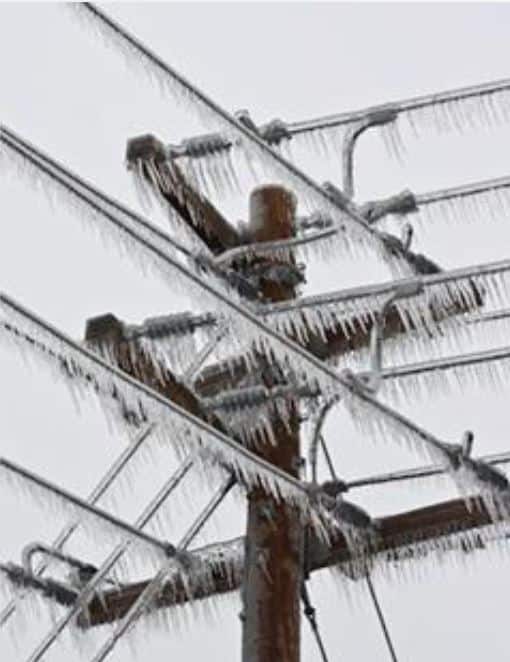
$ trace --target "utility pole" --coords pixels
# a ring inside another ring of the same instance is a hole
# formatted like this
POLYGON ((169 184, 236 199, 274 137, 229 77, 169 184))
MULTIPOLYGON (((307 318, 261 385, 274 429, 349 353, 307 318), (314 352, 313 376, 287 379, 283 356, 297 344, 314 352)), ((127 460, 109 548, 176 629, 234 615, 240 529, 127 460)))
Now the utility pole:
MULTIPOLYGON (((263 488, 254 488, 248 495, 248 504, 242 615, 243 627, 242 656, 243 662, 262 662, 269 659, 277 659, 283 662, 300 662, 300 593, 303 576, 303 530, 299 512, 267 495, 263 488)), ((204 411, 197 396, 168 370, 161 374, 149 357, 133 344, 128 345, 123 336, 123 324, 112 315, 105 315, 87 321, 85 337, 87 343, 107 351, 109 357, 122 369, 186 409, 224 432, 228 430, 218 417, 204 411)), ((250 198, 250 219, 247 232, 251 242, 256 243, 290 238, 293 234, 296 203, 293 194, 279 186, 264 186, 253 191, 250 198)), ((289 416, 285 422, 274 411, 271 423, 276 444, 272 444, 270 439, 264 439, 258 451, 262 457, 292 475, 298 477, 300 466, 299 420, 296 400, 288 398, 289 416)), ((261 274, 259 284, 264 298, 274 302, 292 299, 296 296, 297 267, 293 260, 287 261, 255 257, 247 269, 256 268, 261 274)), ((261 356, 261 376, 267 388, 275 384, 275 371, 266 364, 261 356)), ((213 237, 205 225, 203 236, 213 237)), ((179 185, 184 186, 184 178, 179 185)))
MULTIPOLYGON (((300 662, 300 592, 303 570, 303 530, 298 511, 287 505, 278 502, 261 489, 254 489, 248 495, 248 511, 245 544, 245 561, 242 593, 243 611, 242 662, 264 662, 268 660, 278 660, 282 662, 300 662)), ((250 239, 256 242, 272 241, 291 237, 293 233, 295 209, 295 197, 283 188, 272 186, 265 186, 252 192, 250 200, 250 218, 249 227, 250 239)), ((299 476, 300 458, 299 423, 297 403, 290 399, 288 406, 290 411, 287 425, 273 413, 273 428, 276 445, 266 442, 260 452, 266 459, 294 476, 299 476)), ((295 298, 296 290, 294 286, 266 280, 262 285, 264 294, 269 300, 280 301, 295 298)), ((267 386, 271 386, 271 374, 267 370, 262 374, 267 386)), ((295 269, 295 264, 284 264, 280 266, 295 269)))
MULTIPOLYGON (((375 398, 383 379, 381 341, 425 332, 427 342, 445 319, 462 317, 467 324, 480 323, 469 315, 484 304, 498 277, 510 271, 510 260, 445 272, 427 257, 411 251, 412 229, 409 225, 403 239, 373 228, 384 215, 413 213, 423 205, 493 189, 492 182, 419 196, 408 192, 358 207, 353 201, 353 150, 357 137, 367 128, 395 122, 401 114, 426 105, 506 90, 509 81, 428 98, 416 99, 327 120, 350 126, 343 144, 344 192, 327 183, 322 187, 269 146, 311 127, 275 123, 259 129, 245 112, 232 117, 94 6, 84 2, 84 10, 190 96, 233 130, 233 137, 212 134, 171 147, 149 134, 129 141, 126 158, 167 209, 193 236, 192 246, 180 245, 145 219, 82 180, 6 127, 0 129, 1 146, 58 185, 59 191, 93 211, 95 222, 108 225, 169 273, 198 288, 255 329, 255 344, 242 346, 243 355, 203 367, 220 336, 221 315, 208 310, 200 317, 217 332, 182 374, 161 364, 158 351, 111 314, 89 319, 85 334, 86 348, 0 293, 1 331, 51 363, 71 382, 90 389, 124 420, 145 429, 165 425, 165 439, 180 431, 179 442, 187 455, 179 481, 202 455, 224 473, 222 486, 179 544, 150 540, 166 558, 152 578, 112 589, 108 587, 109 558, 99 569, 60 550, 80 522, 68 526, 53 546, 31 544, 28 548, 76 566, 83 574, 79 587, 46 576, 49 562, 35 572, 22 553, 22 566, 0 563, 0 569, 16 586, 35 591, 70 609, 29 659, 38 662, 75 615, 83 628, 120 621, 119 627, 93 660, 102 662, 144 610, 166 608, 241 588, 242 662, 300 662, 300 601, 314 628, 314 610, 302 589, 307 573, 336 566, 352 581, 359 580, 373 563, 389 564, 436 550, 459 549, 463 554, 482 547, 509 524, 508 510, 493 507, 510 503, 510 481, 486 458, 472 458, 473 434, 466 430, 460 444, 441 440, 375 398), (342 494, 352 488, 403 479, 401 472, 344 483, 330 462, 334 491, 307 484, 302 475, 300 397, 313 398, 327 410, 347 393, 365 415, 364 405, 381 425, 376 434, 400 437, 438 454, 443 464, 411 470, 406 478, 443 473, 455 481, 463 480, 479 502, 476 509, 466 497, 380 518, 372 517, 342 494), (402 259, 411 276, 368 287, 369 293, 354 288, 337 293, 345 309, 330 315, 335 294, 327 293, 313 316, 306 317, 297 289, 305 277, 294 256, 295 239, 306 244, 315 222, 350 239, 355 227, 362 237, 375 239, 387 260, 402 259), (297 197, 282 185, 262 185, 251 192, 247 228, 236 229, 185 175, 186 162, 239 146, 258 148, 260 157, 287 172, 289 184, 313 192, 318 208, 299 225, 296 218, 297 197), (236 480, 247 494, 246 536, 200 549, 188 549, 195 536, 236 480), (214 397, 234 398, 242 420, 242 389, 268 396, 260 408, 272 425, 263 432, 246 416, 243 429, 257 429, 252 436, 236 432, 214 397), (372 345, 370 370, 337 374, 320 362, 365 348, 372 345), (279 306, 294 314, 276 332, 267 321, 279 306), (336 391, 328 392, 328 383, 305 374, 300 361, 333 379, 336 391), (328 522, 328 540, 319 539, 311 524, 316 517, 328 522), (281 364, 275 357, 282 343, 290 353, 281 364), (207 281, 213 276, 229 287, 224 291, 207 281), (407 297, 414 301, 407 309, 400 299, 407 297)), ((421 374, 509 359, 510 346, 492 351, 393 367, 392 377, 421 374)), ((144 518, 133 527, 53 486, 55 493, 136 537, 148 520, 144 518)), ((100 483, 102 494, 136 450, 118 459, 100 483)), ((148 506, 151 518, 178 482, 170 478, 170 489, 148 506)), ((394 660, 395 654, 374 592, 370 587, 394 660)), ((13 601, 0 615, 0 625, 17 609, 13 601)), ((28 472, 10 467, 11 472, 26 480, 28 472)), ((499 310, 492 317, 509 317, 508 311, 499 310)), ((325 650, 315 627, 322 658, 325 650)), ((507 179, 496 186, 508 188, 507 179)), ((120 555, 129 549, 124 541, 120 555)))

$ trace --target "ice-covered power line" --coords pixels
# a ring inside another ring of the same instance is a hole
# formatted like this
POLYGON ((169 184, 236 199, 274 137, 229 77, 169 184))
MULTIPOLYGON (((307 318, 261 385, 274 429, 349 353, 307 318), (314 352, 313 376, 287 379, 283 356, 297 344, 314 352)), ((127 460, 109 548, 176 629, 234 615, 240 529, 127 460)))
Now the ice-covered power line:
POLYGON ((466 432, 461 443, 453 443, 441 441, 429 432, 401 414, 375 398, 368 392, 359 392, 359 397, 355 399, 344 398, 344 404, 351 411, 354 421, 362 432, 375 436, 380 435, 414 448, 426 456, 434 458, 444 465, 447 473, 455 483, 462 497, 469 500, 473 495, 473 490, 482 501, 494 522, 502 518, 508 519, 510 512, 510 484, 505 475, 493 467, 470 457, 473 438, 472 433, 466 432), (366 412, 376 409, 387 414, 381 417, 363 416, 365 402, 370 403, 370 409, 366 412))
MULTIPOLYGON (((98 569, 86 582, 80 591, 75 602, 64 616, 55 623, 50 631, 39 644, 29 657, 29 662, 36 662, 41 660, 66 628, 83 609, 88 603, 98 588, 114 567, 130 549, 130 542, 126 541, 117 545, 98 569)), ((151 520, 172 493, 189 470, 192 462, 192 457, 184 460, 173 474, 165 483, 153 499, 144 509, 131 528, 143 535, 143 529, 151 520)), ((176 563, 183 564, 188 557, 186 550, 181 550, 174 547, 172 555, 176 563)))
POLYGON ((31 497, 37 505, 55 508, 67 515, 71 515, 74 519, 79 518, 83 528, 94 534, 95 540, 103 532, 109 542, 113 539, 127 541, 141 546, 139 552, 144 558, 155 560, 172 556, 175 552, 175 548, 172 544, 157 539, 152 536, 141 531, 104 510, 69 492, 32 472, 4 458, 0 458, 0 474, 6 484, 11 486, 18 494, 25 494, 31 497))
POLYGON ((393 642, 389 632, 385 617, 375 591, 372 580, 369 574, 367 574, 366 581, 376 612, 387 646, 392 662, 398 662, 398 660, 393 642))
MULTIPOLYGON (((25 175, 30 174, 35 181, 46 180, 60 182, 61 190, 73 191, 73 204, 76 211, 83 211, 83 204, 87 203, 95 213, 102 213, 107 215, 111 223, 118 225, 118 218, 124 231, 121 235, 123 239, 122 250, 129 253, 130 245, 130 230, 134 228, 141 240, 149 240, 162 253, 174 259, 178 256, 188 259, 200 273, 206 271, 220 279, 227 287, 242 289, 244 295, 256 298, 256 295, 240 275, 230 270, 217 268, 203 251, 198 255, 196 250, 189 248, 166 233, 139 214, 134 212, 122 203, 101 191, 23 138, 4 125, 0 125, 0 160, 11 158, 12 165, 18 168, 25 175)), ((139 265, 146 271, 147 265, 140 259, 139 265)), ((103 239, 108 237, 103 233, 103 239)))
MULTIPOLYGON (((26 159, 36 158, 40 160, 36 165, 40 168, 49 168, 62 176, 71 179, 76 189, 84 195, 91 196, 87 198, 99 205, 103 205, 105 209, 119 214, 124 218, 135 224, 140 234, 145 231, 153 241, 172 253, 177 252, 186 257, 192 257, 192 252, 169 235, 148 221, 140 215, 134 212, 120 202, 105 194, 75 173, 70 171, 57 161, 39 150, 32 144, 10 129, 4 124, 0 124, 0 142, 3 148, 9 148, 17 152, 26 159)), ((0 148, 0 157, 5 156, 0 148)))
MULTIPOLYGON (((345 481, 346 489, 355 489, 374 486, 389 483, 395 483, 442 475, 446 471, 443 465, 437 464, 391 472, 345 481)), ((481 456, 475 459, 490 466, 506 465, 510 463, 510 452, 502 452, 502 453, 481 456)))
MULTIPOLYGON (((405 118, 416 132, 432 127, 439 131, 457 131, 471 128, 475 125, 482 127, 496 125, 507 122, 510 116, 510 78, 465 87, 447 90, 392 102, 387 102, 353 111, 348 111, 308 120, 287 122, 280 120, 274 120, 257 128, 260 135, 271 144, 285 143, 297 137, 303 136, 316 143, 317 147, 329 151, 336 149, 340 151, 334 138, 343 130, 381 112, 391 112, 398 118, 405 118)), ((205 136, 186 140, 178 146, 168 147, 172 157, 187 157, 201 156, 201 151, 192 148, 200 139, 209 153, 231 149, 232 142, 226 134, 212 134, 206 142, 205 136)))
POLYGON ((91 3, 83 3, 74 7, 78 10, 78 15, 100 32, 106 40, 119 48, 129 60, 142 65, 142 72, 161 81, 162 89, 171 93, 173 97, 185 103, 198 114, 199 118, 218 124, 231 136, 236 147, 244 151, 245 157, 249 160, 254 157, 274 175, 284 179, 295 193, 302 195, 313 211, 323 210, 331 213, 335 224, 343 231, 337 234, 337 239, 349 252, 359 246, 376 250, 383 259, 401 269, 405 261, 405 256, 395 253, 387 243, 384 237, 368 225, 353 203, 346 198, 332 195, 294 165, 285 159, 244 123, 220 107, 195 86, 179 74, 121 26, 91 3))
MULTIPOLYGON (((115 481, 134 455, 138 453, 152 432, 153 425, 149 423, 141 432, 137 434, 136 438, 126 447, 104 475, 90 494, 86 502, 94 506, 99 500, 109 489, 114 481, 115 481)), ((80 520, 75 520, 64 527, 50 546, 56 550, 61 550, 66 543, 80 525, 80 520)), ((0 627, 15 613, 17 603, 23 595, 18 595, 16 599, 12 599, 4 608, 0 613, 0 627)), ((42 561, 37 567, 34 574, 38 576, 42 576, 52 562, 48 561, 42 561)))
POLYGON ((436 359, 386 368, 381 371, 381 377, 386 395, 390 396, 412 400, 417 397, 424 396, 433 389, 441 393, 454 391, 462 384, 471 383, 499 389, 505 386, 508 382, 510 367, 510 346, 505 346, 488 350, 444 357, 436 359))
POLYGON ((321 656, 322 662, 329 662, 329 660, 324 642, 320 632, 317 619, 316 608, 313 606, 306 583, 303 583, 301 593, 301 599, 303 603, 303 612, 310 624, 311 629, 315 639, 321 656))
MULTIPOLYGON (((428 327, 432 331, 435 324, 434 316, 442 312, 442 320, 456 311, 465 314, 470 308, 476 309, 489 297, 502 307, 508 304, 508 280, 510 273, 510 259, 463 267, 425 276, 418 278, 423 286, 423 293, 399 302, 395 306, 407 329, 428 327)), ((258 309, 272 325, 283 331, 294 328, 306 336, 308 330, 322 334, 329 328, 341 325, 347 336, 354 334, 358 328, 364 329, 373 319, 384 298, 397 287, 411 281, 407 278, 379 284, 357 287, 306 297, 293 301, 266 304, 258 309)), ((458 318, 459 327, 465 327, 465 315, 458 318)))
POLYGON ((417 214, 413 214, 413 224, 419 223, 425 228, 441 222, 449 222, 464 225, 468 223, 480 223, 492 220, 500 220, 507 223, 510 212, 510 177, 501 177, 458 186, 453 188, 438 190, 419 194, 415 196, 417 214))
MULTIPOLYGON (((392 661, 397 662, 395 650, 387 624, 381 607, 378 600, 370 575, 370 571, 368 568, 365 577, 371 598, 375 608, 392 661)), ((329 454, 326 443, 320 429, 322 425, 324 416, 327 414, 327 404, 320 414, 318 424, 315 434, 319 436, 320 441, 330 474, 332 483, 339 484, 338 476, 332 460, 329 454)), ((303 584, 303 591, 302 595, 305 605, 305 615, 308 609, 308 617, 316 638, 324 660, 327 662, 327 656, 317 628, 313 621, 315 615, 315 611, 311 605, 307 593, 306 584, 303 584)), ((314 438, 311 443, 315 443, 314 455, 311 459, 312 471, 312 483, 317 484, 316 466, 317 462, 317 450, 318 442, 314 438)), ((352 483, 342 481, 340 493, 349 489, 352 483)))
MULTIPOLYGON (((92 662, 101 662, 107 658, 114 648, 119 639, 131 629, 143 612, 150 610, 170 572, 174 568, 174 563, 165 563, 154 577, 147 585, 133 605, 122 619, 113 633, 106 641, 94 657, 92 662)), ((226 479, 213 495, 207 504, 183 536, 178 546, 179 551, 185 552, 216 509, 221 503, 234 485, 232 479, 226 479)), ((189 572, 188 581, 192 586, 200 583, 199 579, 202 568, 196 567, 194 573, 189 572)), ((202 582, 208 583, 209 577, 202 577, 202 582)))

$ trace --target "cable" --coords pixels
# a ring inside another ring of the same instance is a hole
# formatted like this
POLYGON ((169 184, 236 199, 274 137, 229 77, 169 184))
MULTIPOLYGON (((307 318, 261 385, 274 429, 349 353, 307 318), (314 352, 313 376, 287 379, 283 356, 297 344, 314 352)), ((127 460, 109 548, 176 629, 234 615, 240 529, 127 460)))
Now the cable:
MULTIPOLYGON (((153 423, 146 426, 116 459, 108 470, 98 483, 89 496, 87 502, 93 505, 102 497, 133 456, 137 453, 150 435, 154 427, 153 423)), ((57 550, 61 550, 79 525, 79 521, 76 520, 65 527, 54 540, 51 546, 57 550)), ((15 612, 18 601, 23 598, 23 592, 9 602, 0 613, 0 626, 2 626, 15 612)), ((46 571, 50 564, 48 561, 43 561, 37 566, 34 574, 39 577, 46 571)))
POLYGON ((311 602, 306 584, 303 582, 301 590, 301 596, 304 608, 303 611, 309 623, 319 649, 321 656, 323 662, 328 662, 328 658, 324 643, 321 636, 318 625, 316 615, 316 611, 311 602))
MULTIPOLYGON (((117 642, 134 624, 144 610, 152 604, 172 566, 172 561, 168 560, 162 567, 154 578, 150 581, 122 619, 118 626, 93 658, 92 662, 102 662, 110 654, 117 642)), ((203 526, 231 489, 235 481, 230 477, 218 489, 209 502, 193 523, 190 528, 184 535, 177 548, 180 552, 186 550, 203 526)))
MULTIPOLYGON (((370 577, 370 574, 366 573, 366 580, 375 609, 393 662, 398 662, 388 629, 370 577)), ((323 662, 327 662, 327 658, 320 637, 315 619, 315 611, 310 604, 308 593, 304 581, 303 583, 303 599, 305 606, 305 614, 308 618, 315 636, 323 658, 323 662), (307 610, 311 615, 307 615, 307 610)), ((333 464, 329 455, 325 441, 321 434, 322 447, 326 457, 331 476, 334 481, 338 481, 338 477, 333 464)), ((354 483, 346 483, 348 488, 354 483)))
POLYGON ((387 625, 372 582, 369 573, 366 576, 366 582, 375 608, 379 622, 380 623, 392 662, 398 662, 394 646, 391 639, 387 625))
MULTIPOLYGON (((37 662, 41 660, 67 626, 81 611, 95 593, 96 589, 129 548, 129 542, 125 542, 116 546, 94 575, 84 586, 71 609, 57 622, 32 653, 27 662, 37 662)), ((141 532, 192 467, 193 460, 189 458, 182 462, 176 471, 169 479, 155 497, 147 506, 131 528, 141 532)), ((181 553, 178 549, 174 548, 173 558, 179 558, 181 553)))
MULTIPOLYGON (((346 481, 345 485, 348 490, 370 487, 376 485, 403 481, 429 477, 446 473, 445 467, 441 465, 430 465, 421 467, 371 476, 363 478, 346 481)), ((504 452, 502 453, 487 455, 476 458, 477 461, 492 466, 510 463, 510 452, 504 452)))
MULTIPOLYGON (((357 123, 376 113, 391 111, 398 114, 423 108, 492 95, 497 93, 510 91, 510 79, 504 79, 465 87, 452 89, 402 100, 382 103, 354 111, 346 111, 341 113, 305 120, 299 120, 292 122, 284 122, 280 120, 274 120, 263 126, 259 127, 259 131, 264 135, 266 127, 277 121, 281 128, 281 138, 287 139, 300 134, 325 129, 329 129, 357 123)), ((228 149, 233 145, 225 139, 216 141, 218 150, 228 149)), ((187 155, 186 151, 181 150, 178 156, 183 156, 187 155)), ((183 145, 189 141, 194 139, 184 140, 183 145)), ((216 151, 213 147, 210 151, 216 151)))

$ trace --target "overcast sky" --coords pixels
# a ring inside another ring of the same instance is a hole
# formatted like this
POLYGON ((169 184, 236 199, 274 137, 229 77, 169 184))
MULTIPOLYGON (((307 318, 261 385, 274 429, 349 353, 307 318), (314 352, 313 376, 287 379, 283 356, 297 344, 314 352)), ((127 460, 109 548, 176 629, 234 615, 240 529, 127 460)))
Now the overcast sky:
MULTIPOLYGON (((502 4, 220 4, 132 4, 110 4, 107 10, 226 109, 248 108, 256 121, 304 119, 425 93, 507 77, 510 59, 510 6, 502 4)), ((140 208, 123 161, 127 138, 149 131, 174 144, 203 128, 125 65, 121 57, 80 25, 60 5, 0 4, 1 120, 106 191, 140 208)), ((6 170, 0 178, 1 217, 4 231, 0 245, 0 287, 78 339, 82 337, 86 318, 109 311, 133 323, 155 314, 190 308, 192 304, 152 277, 146 277, 92 233, 86 232, 66 206, 52 206, 23 178, 18 180, 6 170)), ((374 578, 401 661, 507 659, 508 555, 488 551, 458 563, 456 557, 386 579, 378 573, 374 578)), ((0 346, 1 454, 85 496, 127 441, 110 431, 98 408, 85 403, 79 414, 64 388, 43 370, 34 369, 0 346)), ((389 158, 376 132, 361 139, 356 160, 356 194, 360 201, 410 188, 420 192, 508 174, 509 130, 503 128, 441 137, 423 130, 419 140, 409 140, 403 162, 389 158)), ((141 659, 240 660, 239 602, 233 595, 220 601, 210 614, 180 614, 172 628, 136 629, 141 659)), ((353 585, 349 599, 333 575, 327 571, 312 579, 312 593, 331 660, 388 660, 371 603, 362 586, 353 585)), ((508 391, 495 394, 472 386, 447 398, 435 392, 421 405, 401 408, 442 438, 455 442, 466 428, 475 430, 479 454, 508 449, 508 391)), ((510 233, 504 221, 482 218, 474 224, 449 226, 438 221, 417 236, 417 247, 447 268, 508 257, 510 233)), ((329 420, 326 431, 340 474, 348 478, 421 463, 419 456, 388 444, 377 446, 357 434, 341 406, 329 420)), ((56 514, 41 515, 30 501, 18 501, 2 490, 0 560, 19 562, 21 546, 34 539, 50 540, 66 520, 56 514)), ((351 496, 377 516, 453 495, 446 485, 426 484, 361 491, 351 496)), ((388 277, 386 270, 368 260, 362 263, 311 264, 309 291, 323 291, 388 277)), ((23 608, 0 637, 2 660, 24 660, 51 623, 49 612, 25 616, 23 608)), ((132 521, 172 466, 162 459, 158 466, 141 470, 131 493, 118 503, 118 512, 132 521)), ((243 532, 242 499, 227 502, 201 538, 201 542, 227 538, 243 532)), ((172 526, 161 534, 174 542, 210 492, 204 490, 177 498, 172 526)), ((320 178, 340 182, 338 161, 319 162, 313 157, 302 163, 320 178)), ((105 550, 83 536, 68 548, 98 563, 105 550)), ((81 658, 72 640, 65 639, 46 659, 58 662, 81 658)), ((83 659, 88 659, 108 632, 104 628, 88 636, 83 659)), ((304 622, 304 661, 320 659, 304 622)), ((236 221, 244 216, 247 194, 227 207, 236 221)), ((128 641, 111 656, 112 661, 131 659, 128 641)), ((156 209, 152 220, 165 223, 156 209)))

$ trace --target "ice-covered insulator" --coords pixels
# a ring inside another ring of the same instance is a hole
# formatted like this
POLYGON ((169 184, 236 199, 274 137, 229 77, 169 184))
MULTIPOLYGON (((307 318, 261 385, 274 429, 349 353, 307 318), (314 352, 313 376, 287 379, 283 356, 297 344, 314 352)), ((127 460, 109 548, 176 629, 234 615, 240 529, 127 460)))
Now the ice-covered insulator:
POLYGON ((231 146, 231 142, 222 135, 218 133, 212 133, 187 139, 182 143, 186 156, 193 158, 198 158, 217 152, 227 150, 231 146))
POLYGON ((259 130, 257 126, 251 117, 248 110, 243 109, 235 112, 234 116, 235 114, 236 119, 249 129, 255 133, 259 134, 259 130))
POLYGON ((216 322, 214 316, 206 313, 199 315, 186 311, 187 312, 177 313, 148 318, 140 325, 131 325, 125 327, 124 334, 126 339, 133 339, 137 337, 143 336, 154 339, 174 335, 182 335, 190 333, 203 326, 213 325, 216 322))
POLYGON ((275 119, 260 127, 259 131, 264 140, 270 144, 278 144, 284 140, 288 140, 292 138, 292 135, 289 130, 286 123, 283 120, 275 119))

